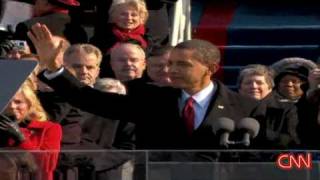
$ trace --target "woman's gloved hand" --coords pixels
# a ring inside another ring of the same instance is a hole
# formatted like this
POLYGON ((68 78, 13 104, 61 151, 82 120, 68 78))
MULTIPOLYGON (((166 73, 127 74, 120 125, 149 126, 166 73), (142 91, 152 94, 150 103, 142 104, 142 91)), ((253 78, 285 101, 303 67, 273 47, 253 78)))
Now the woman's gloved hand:
POLYGON ((25 138, 23 134, 20 130, 18 123, 14 120, 9 118, 9 117, 0 114, 0 130, 4 131, 11 135, 15 141, 19 144, 25 140, 25 138))

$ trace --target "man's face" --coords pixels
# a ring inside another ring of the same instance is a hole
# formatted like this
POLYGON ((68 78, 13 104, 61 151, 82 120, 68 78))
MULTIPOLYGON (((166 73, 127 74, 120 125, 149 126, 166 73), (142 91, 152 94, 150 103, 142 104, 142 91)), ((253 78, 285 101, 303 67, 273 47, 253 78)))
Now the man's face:
POLYGON ((258 100, 260 100, 267 96, 272 90, 272 88, 267 82, 265 76, 261 75, 247 75, 249 76, 245 76, 241 82, 239 92, 244 95, 252 98, 258 100))
POLYGON ((302 96, 304 92, 303 91, 301 88, 301 85, 305 83, 305 82, 300 79, 299 77, 293 75, 289 75, 289 74, 281 78, 281 79, 278 86, 278 91, 284 96, 289 99, 296 99, 302 96))
POLYGON ((115 73, 116 79, 118 79, 123 82, 124 81, 133 80, 131 79, 141 78, 146 67, 146 63, 144 53, 139 50, 136 47, 128 45, 122 45, 115 56, 111 58, 111 67, 114 73, 115 73))
POLYGON ((128 30, 132 30, 136 28, 141 24, 142 24, 142 19, 140 16, 139 12, 134 7, 124 4, 118 6, 114 13, 115 13, 113 17, 113 22, 120 28, 128 30))
POLYGON ((171 81, 169 77, 168 71, 168 67, 169 53, 167 53, 161 56, 153 56, 148 58, 147 63, 147 72, 149 77, 155 82, 162 84, 169 84, 171 81))
POLYGON ((65 67, 80 81, 85 84, 91 86, 94 84, 99 74, 100 69, 97 62, 98 61, 96 55, 92 53, 91 54, 87 54, 80 52, 76 52, 65 58, 64 63, 65 67))
POLYGON ((201 63, 192 56, 193 52, 192 50, 173 49, 170 55, 170 57, 168 63, 169 71, 169 75, 171 80, 171 84, 173 87, 183 89, 187 91, 201 90, 210 80, 212 73, 207 66, 201 63))

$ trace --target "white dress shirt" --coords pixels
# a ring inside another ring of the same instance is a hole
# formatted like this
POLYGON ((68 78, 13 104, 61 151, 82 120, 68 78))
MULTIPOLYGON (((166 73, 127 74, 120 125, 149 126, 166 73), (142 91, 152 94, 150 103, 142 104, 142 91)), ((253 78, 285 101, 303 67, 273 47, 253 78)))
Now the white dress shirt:
MULTIPOLYGON (((212 97, 215 91, 215 87, 213 83, 211 81, 210 84, 206 87, 197 93, 193 95, 192 96, 192 97, 195 101, 194 105, 195 115, 194 125, 194 129, 197 129, 201 124, 204 119, 204 117, 206 113, 212 97)), ((179 106, 180 114, 182 114, 183 106, 184 108, 185 104, 190 96, 188 93, 183 90, 182 91, 182 95, 180 99, 179 100, 179 106)))
POLYGON ((57 71, 53 72, 50 72, 47 70, 44 71, 44 76, 49 80, 51 80, 57 77, 63 73, 64 71, 64 67, 59 68, 57 71))

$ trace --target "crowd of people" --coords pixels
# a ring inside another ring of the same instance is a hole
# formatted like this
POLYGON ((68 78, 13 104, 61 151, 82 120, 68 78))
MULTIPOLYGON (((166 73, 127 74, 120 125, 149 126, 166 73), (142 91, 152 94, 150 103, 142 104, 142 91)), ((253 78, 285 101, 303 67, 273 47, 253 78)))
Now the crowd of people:
MULTIPOLYGON (((173 47, 166 45, 153 44, 146 32, 145 24, 148 19, 148 10, 145 0, 114 0, 109 9, 109 20, 103 35, 97 34, 88 42, 86 33, 79 24, 74 24, 68 15, 68 8, 80 5, 76 0, 36 0, 34 5, 35 17, 17 26, 15 38, 29 42, 22 45, 26 48, 17 48, 12 41, 1 41, 1 56, 6 59, 38 61, 38 66, 14 96, 0 118, 0 132, 3 136, 0 141, 3 147, 12 147, 25 150, 42 150, 50 152, 33 154, 40 169, 39 179, 50 180, 54 179, 54 169, 61 167, 82 167, 89 164, 95 167, 94 174, 90 176, 83 174, 78 178, 121 179, 124 171, 129 166, 139 168, 131 163, 139 160, 128 151, 123 152, 120 150, 224 150, 229 149, 280 150, 295 149, 293 150, 320 149, 319 143, 316 137, 320 131, 319 99, 320 93, 320 69, 315 61, 297 57, 284 58, 271 65, 251 64, 242 68, 238 77, 238 90, 232 90, 215 78, 215 73, 219 70, 221 57, 218 47, 207 41, 198 39, 186 40, 173 47), (66 156, 58 155, 60 150, 119 150, 120 153, 100 154, 86 154, 76 153, 66 156)), ((223 160, 217 152, 209 155, 211 160, 223 160)), ((152 158, 159 161, 164 155, 156 154, 152 158)), ((191 160, 199 160, 197 156, 193 154, 191 160)), ((260 161, 269 161, 265 157, 260 161)))

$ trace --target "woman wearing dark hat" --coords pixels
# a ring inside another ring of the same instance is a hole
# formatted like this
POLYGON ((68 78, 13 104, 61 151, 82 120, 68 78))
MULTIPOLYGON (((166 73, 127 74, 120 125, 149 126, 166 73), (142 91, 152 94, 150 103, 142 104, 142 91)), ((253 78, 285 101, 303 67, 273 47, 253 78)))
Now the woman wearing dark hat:
POLYGON ((282 101, 297 102, 304 94, 308 88, 308 75, 311 70, 317 67, 315 63, 309 60, 302 58, 295 57, 291 58, 285 58, 272 65, 276 73, 275 80, 275 89, 280 95, 279 99, 282 101))
POLYGON ((317 65, 313 61, 301 58, 287 58, 280 61, 273 65, 278 74, 275 79, 276 86, 276 90, 280 96, 280 100, 294 103, 297 108, 298 112, 299 123, 297 129, 301 142, 303 148, 312 149, 320 149, 320 141, 313 137, 319 136, 320 125, 317 121, 319 112, 318 107, 313 101, 314 99, 308 98, 313 87, 313 83, 310 81, 310 77, 317 68, 317 65))
POLYGON ((298 100, 304 93, 304 91, 306 91, 308 87, 308 79, 307 81, 308 75, 308 69, 304 67, 300 66, 301 67, 294 67, 288 68, 278 74, 275 79, 276 87, 277 92, 284 98, 282 99, 287 99, 294 102, 298 100))

